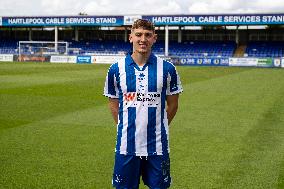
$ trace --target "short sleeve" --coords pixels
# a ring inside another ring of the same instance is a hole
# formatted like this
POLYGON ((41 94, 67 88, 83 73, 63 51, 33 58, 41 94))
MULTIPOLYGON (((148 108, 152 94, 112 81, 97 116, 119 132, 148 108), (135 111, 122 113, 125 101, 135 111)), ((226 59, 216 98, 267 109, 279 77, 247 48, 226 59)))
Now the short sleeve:
POLYGON ((118 68, 118 63, 116 63, 111 65, 108 71, 105 82, 104 91, 103 95, 110 98, 118 98, 118 90, 117 86, 118 68))
POLYGON ((183 92, 183 90, 179 75, 174 65, 170 63, 169 64, 168 68, 167 83, 167 90, 166 95, 172 95, 177 94, 183 92))

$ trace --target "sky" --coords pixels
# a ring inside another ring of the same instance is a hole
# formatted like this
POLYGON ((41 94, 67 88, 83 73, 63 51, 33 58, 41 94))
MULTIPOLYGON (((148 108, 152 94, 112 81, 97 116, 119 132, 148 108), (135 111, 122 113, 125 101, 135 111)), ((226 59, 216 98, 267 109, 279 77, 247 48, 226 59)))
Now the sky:
POLYGON ((284 13, 284 0, 0 0, 0 16, 49 16, 53 15, 58 16, 58 15, 69 16, 77 15, 81 12, 90 15, 159 15, 182 14, 224 14, 228 13, 230 14, 273 13, 284 13))

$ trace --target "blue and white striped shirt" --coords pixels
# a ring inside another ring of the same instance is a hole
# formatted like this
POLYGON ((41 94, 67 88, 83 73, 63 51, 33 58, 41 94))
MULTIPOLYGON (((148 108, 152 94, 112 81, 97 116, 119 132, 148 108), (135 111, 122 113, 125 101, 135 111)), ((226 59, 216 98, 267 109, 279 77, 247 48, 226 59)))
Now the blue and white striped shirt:
POLYGON ((157 155, 161 155, 169 152, 169 135, 168 122, 166 110, 166 96, 181 93, 183 89, 182 88, 179 76, 173 64, 151 54, 148 61, 143 67, 139 67, 133 60, 130 54, 128 54, 125 59, 120 60, 116 63, 111 65, 106 78, 104 91, 104 95, 111 98, 119 98, 119 110, 117 130, 117 134, 116 153, 123 154, 140 156, 157 155))

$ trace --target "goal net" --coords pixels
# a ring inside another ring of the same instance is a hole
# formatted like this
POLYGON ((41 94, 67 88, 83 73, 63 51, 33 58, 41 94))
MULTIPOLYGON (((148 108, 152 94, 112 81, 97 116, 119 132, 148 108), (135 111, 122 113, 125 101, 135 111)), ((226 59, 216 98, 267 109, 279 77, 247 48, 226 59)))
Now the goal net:
POLYGON ((18 56, 19 54, 18 60, 21 61, 42 61, 40 62, 48 61, 51 55, 67 55, 68 53, 68 42, 63 42, 45 41, 19 41, 18 48, 18 56))

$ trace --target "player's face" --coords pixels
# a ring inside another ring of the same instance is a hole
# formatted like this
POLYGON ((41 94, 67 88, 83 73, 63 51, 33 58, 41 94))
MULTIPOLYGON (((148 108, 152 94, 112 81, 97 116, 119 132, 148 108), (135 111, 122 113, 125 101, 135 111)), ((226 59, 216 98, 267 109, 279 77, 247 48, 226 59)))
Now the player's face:
POLYGON ((147 53, 151 52, 151 49, 154 43, 156 42, 157 36, 153 31, 149 30, 145 30, 142 28, 137 28, 139 29, 134 29, 131 33, 129 37, 130 42, 133 43, 133 52, 143 53, 147 53))

